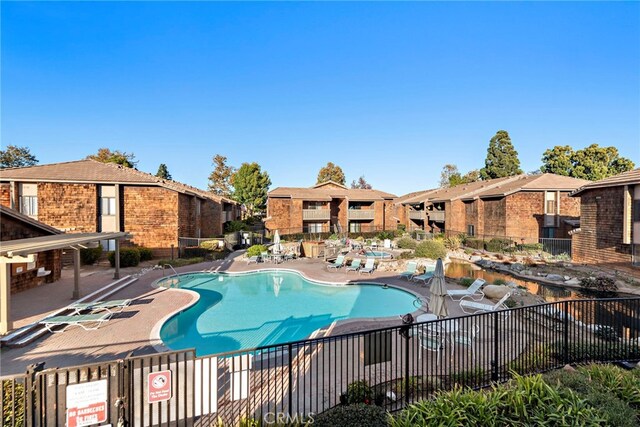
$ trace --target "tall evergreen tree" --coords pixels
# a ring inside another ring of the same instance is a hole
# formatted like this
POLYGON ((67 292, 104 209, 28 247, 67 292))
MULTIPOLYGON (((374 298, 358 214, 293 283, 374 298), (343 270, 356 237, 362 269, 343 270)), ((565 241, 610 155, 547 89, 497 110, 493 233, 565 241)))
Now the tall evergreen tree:
POLYGON ((372 189, 372 186, 365 180, 364 176, 360 176, 358 180, 353 180, 351 184, 351 188, 354 189, 372 189))
POLYGON ((13 145, 8 145, 5 150, 0 150, 0 169, 9 168, 32 166, 38 163, 38 161, 34 155, 30 153, 29 147, 20 147, 13 145))
POLYGON ((166 164, 162 163, 163 164, 160 164, 157 172, 155 176, 166 180, 172 180, 172 177, 167 168, 166 164))
POLYGON ((243 163, 239 169, 233 174, 230 181, 234 188, 233 199, 246 206, 247 215, 251 217, 266 210, 267 196, 268 191, 271 181, 266 171, 263 172, 258 164, 254 163, 243 163))
POLYGON ((522 174, 520 167, 520 163, 517 152, 513 146, 511 140, 507 131, 499 130, 491 139, 487 152, 487 156, 485 160, 485 167, 480 170, 480 175, 483 180, 512 176, 522 174))
POLYGON ((234 168, 227 165, 227 157, 217 154, 213 158, 214 169, 209 176, 209 183, 208 187, 210 191, 219 196, 230 197, 233 192, 231 182, 231 178, 235 171, 234 168))
POLYGON ((324 182, 331 181, 338 183, 345 186, 346 179, 344 174, 341 168, 329 161, 326 166, 320 169, 317 178, 316 184, 320 184, 324 182))

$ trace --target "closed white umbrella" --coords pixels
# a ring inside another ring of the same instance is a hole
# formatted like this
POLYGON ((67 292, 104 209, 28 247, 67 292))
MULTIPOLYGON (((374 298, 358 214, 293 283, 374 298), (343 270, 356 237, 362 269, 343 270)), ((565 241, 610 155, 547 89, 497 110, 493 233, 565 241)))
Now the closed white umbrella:
POLYGON ((273 284, 274 294, 277 298, 278 297, 280 289, 280 287, 283 281, 283 277, 277 276, 273 276, 273 284))
POLYGON ((274 245, 273 244, 272 252, 275 254, 279 254, 281 250, 280 239, 279 233, 278 230, 276 230, 273 237, 273 241, 274 245))
POLYGON ((448 316, 448 311, 446 303, 447 289, 444 273, 444 268, 442 259, 438 258, 431 282, 430 288, 431 298, 429 303, 432 313, 441 318, 448 316))

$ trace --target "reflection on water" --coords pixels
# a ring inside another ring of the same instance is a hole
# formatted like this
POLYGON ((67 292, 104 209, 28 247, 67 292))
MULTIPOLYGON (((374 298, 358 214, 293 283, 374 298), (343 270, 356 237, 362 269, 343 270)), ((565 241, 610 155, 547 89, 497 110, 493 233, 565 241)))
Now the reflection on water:
POLYGON ((571 299, 593 298, 593 295, 590 296, 584 295, 569 288, 539 284, 537 282, 522 280, 509 275, 494 271, 483 270, 478 265, 460 261, 453 261, 446 266, 445 273, 447 277, 454 278, 470 277, 474 278, 482 278, 488 283, 492 283, 497 279, 513 282, 526 288, 530 293, 543 297, 545 301, 550 302, 571 299))

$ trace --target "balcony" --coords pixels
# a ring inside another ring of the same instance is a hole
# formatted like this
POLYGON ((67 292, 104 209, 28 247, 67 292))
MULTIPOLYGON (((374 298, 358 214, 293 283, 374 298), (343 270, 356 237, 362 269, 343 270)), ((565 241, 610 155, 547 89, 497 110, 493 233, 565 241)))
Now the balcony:
POLYGON ((348 212, 348 219, 351 220, 374 220, 375 214, 374 210, 372 209, 349 209, 348 212))
POLYGON ((331 212, 330 209, 303 209, 303 220, 330 220, 330 216, 331 212))
POLYGON ((222 220, 223 224, 225 222, 231 221, 235 219, 232 211, 223 211, 222 214, 222 220))
POLYGON ((432 221, 441 222, 445 222, 445 211, 428 211, 429 220, 432 221))
POLYGON ((544 214, 544 221, 543 226, 546 227, 556 227, 557 225, 557 216, 554 214, 544 214))
POLYGON ((416 220, 424 220, 426 216, 424 211, 423 211, 411 210, 413 211, 409 211, 409 219, 416 220))

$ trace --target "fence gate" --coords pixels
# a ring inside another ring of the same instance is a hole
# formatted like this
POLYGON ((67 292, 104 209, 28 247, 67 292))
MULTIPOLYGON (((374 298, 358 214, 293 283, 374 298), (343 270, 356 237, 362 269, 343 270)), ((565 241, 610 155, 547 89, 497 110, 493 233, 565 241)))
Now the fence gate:
POLYGON ((195 352, 191 350, 136 357, 100 364, 85 365, 71 368, 56 368, 39 371, 28 376, 27 387, 34 393, 27 393, 27 416, 33 426, 57 426, 78 427, 101 424, 139 426, 192 425, 194 410, 194 368, 195 352))

